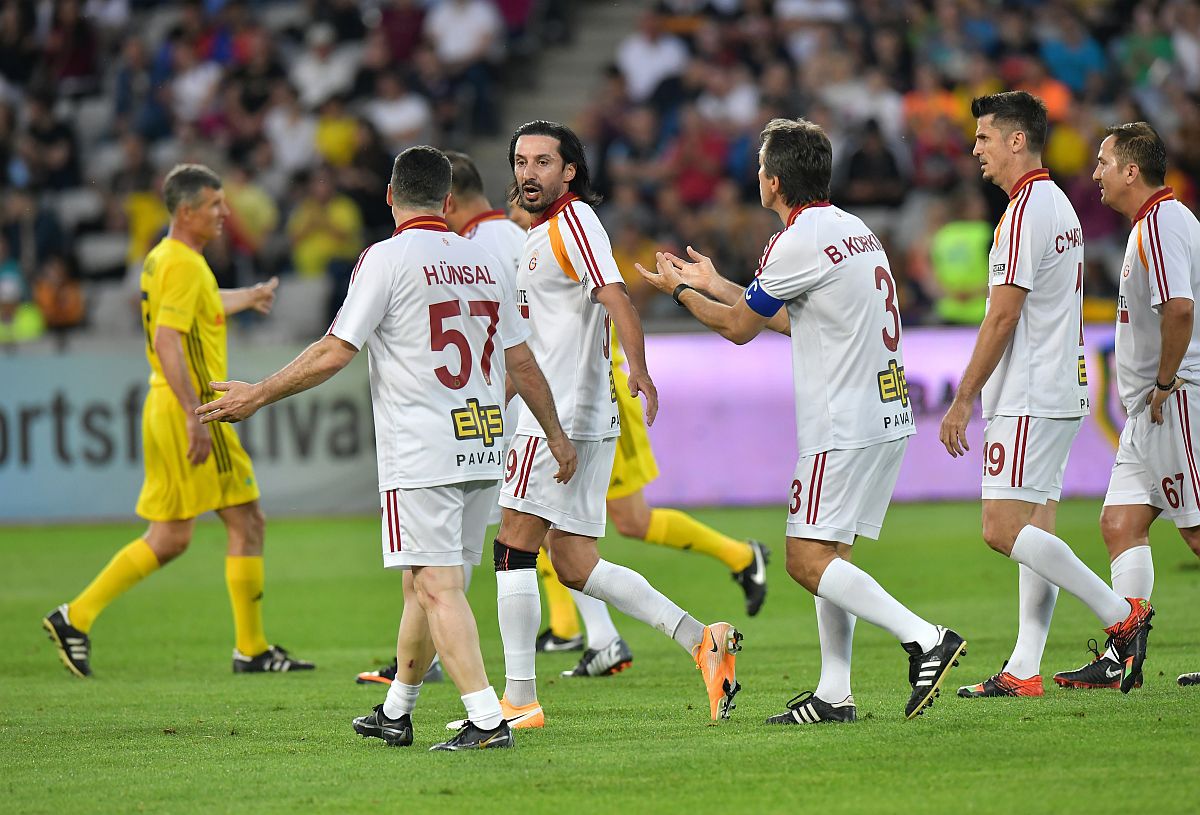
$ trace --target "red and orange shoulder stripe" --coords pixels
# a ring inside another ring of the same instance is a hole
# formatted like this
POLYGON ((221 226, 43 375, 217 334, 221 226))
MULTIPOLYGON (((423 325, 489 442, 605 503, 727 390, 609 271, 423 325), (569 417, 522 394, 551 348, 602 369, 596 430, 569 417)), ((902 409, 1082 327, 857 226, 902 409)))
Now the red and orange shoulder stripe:
POLYGON ((1165 187, 1149 197, 1139 209, 1133 220, 1136 231, 1139 258, 1157 286, 1160 299, 1162 303, 1171 298, 1161 245, 1158 218, 1160 206, 1165 201, 1174 200, 1173 188, 1165 187))
POLYGON ((550 205, 546 210, 532 225, 531 230, 547 222, 550 242, 553 253, 563 272, 567 277, 576 282, 582 282, 582 276, 576 268, 566 248, 564 240, 564 226, 581 256, 587 273, 595 287, 602 287, 605 283, 585 229, 573 204, 581 200, 571 192, 567 192, 550 205))

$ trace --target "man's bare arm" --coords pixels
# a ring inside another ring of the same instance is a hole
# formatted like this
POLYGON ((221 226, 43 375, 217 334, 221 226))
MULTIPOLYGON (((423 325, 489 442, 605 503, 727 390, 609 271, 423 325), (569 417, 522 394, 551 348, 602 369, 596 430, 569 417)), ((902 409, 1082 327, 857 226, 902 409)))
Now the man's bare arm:
POLYGON ((224 392, 224 396, 197 408, 195 412, 206 423, 213 421, 237 422, 247 418, 266 405, 317 386, 327 380, 347 365, 359 350, 344 340, 332 335, 328 335, 309 346, 287 366, 256 384, 235 381, 211 383, 214 390, 224 392))
POLYGON ((184 358, 181 332, 165 326, 157 326, 154 338, 154 350, 168 384, 187 417, 188 459, 191 464, 198 465, 206 461, 211 449, 211 435, 195 416, 194 412, 200 402, 184 358))
POLYGON ((940 440, 954 458, 964 454, 969 448, 966 438, 966 427, 970 417, 974 401, 993 372, 1010 343, 1020 318, 1028 291, 1016 285, 1000 285, 993 288, 987 313, 981 325, 971 357, 961 379, 953 401, 942 421, 940 432, 940 440))
POLYGON ((504 351, 508 379, 545 432, 548 446, 560 466, 555 478, 561 483, 566 483, 573 475, 577 464, 576 451, 561 426, 550 387, 527 344, 520 343, 504 351))
POLYGON ((221 289, 219 293, 224 311, 228 315, 233 315, 252 308, 262 314, 270 313, 275 297, 275 292, 279 284, 278 277, 272 277, 270 280, 253 286, 233 289, 221 289))
POLYGON ((648 425, 652 425, 658 410, 657 390, 648 372, 645 355, 644 334, 639 316, 628 296, 628 292, 623 284, 610 284, 596 290, 596 298, 606 309, 613 322, 619 343, 625 354, 629 370, 630 395, 635 397, 640 393, 644 393, 646 398, 646 419, 648 425))

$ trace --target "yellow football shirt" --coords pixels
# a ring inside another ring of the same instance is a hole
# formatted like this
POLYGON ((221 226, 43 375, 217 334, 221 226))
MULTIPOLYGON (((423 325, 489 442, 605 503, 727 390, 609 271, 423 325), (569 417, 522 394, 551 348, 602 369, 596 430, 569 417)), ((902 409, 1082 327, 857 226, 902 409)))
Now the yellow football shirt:
POLYGON ((141 304, 147 356, 152 371, 149 379, 151 387, 168 385, 154 347, 154 338, 159 325, 174 329, 182 334, 184 355, 196 391, 202 401, 210 401, 217 396, 208 385, 212 381, 224 381, 227 377, 226 336, 225 314, 215 277, 203 256, 182 242, 168 236, 158 243, 145 258, 141 276, 141 304))

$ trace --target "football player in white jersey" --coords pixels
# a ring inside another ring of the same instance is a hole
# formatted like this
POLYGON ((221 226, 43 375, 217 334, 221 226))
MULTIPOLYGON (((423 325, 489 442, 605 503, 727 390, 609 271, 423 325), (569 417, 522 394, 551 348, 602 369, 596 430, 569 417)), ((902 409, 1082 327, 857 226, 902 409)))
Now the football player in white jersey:
MULTIPOLYGON (((1190 548, 1200 556, 1200 483, 1195 448, 1200 431, 1200 330, 1195 323, 1195 302, 1200 293, 1200 222, 1165 184, 1167 161, 1164 143, 1149 123, 1136 122, 1108 128, 1098 154, 1093 179, 1099 184, 1103 203, 1132 221, 1120 282, 1115 348, 1117 386, 1128 420, 1122 432, 1100 520, 1101 530, 1111 558, 1111 585, 1118 595, 1150 598, 1153 586, 1153 567, 1149 543, 1149 527, 1161 514, 1173 522, 1190 548), (1190 418, 1191 408, 1197 408, 1196 420, 1190 418)), ((1076 688, 1111 688, 1121 671, 1121 654, 1109 646, 1103 653, 1093 646, 1097 656, 1089 665, 1053 676, 1058 685, 1076 688)), ((1179 676, 1179 684, 1200 684, 1200 673, 1179 676)))
MULTIPOLYGON (((515 292, 516 269, 525 240, 526 230, 509 220, 504 211, 494 209, 486 197, 480 175, 473 161, 464 152, 444 151, 452 166, 451 195, 445 211, 445 219, 451 230, 481 246, 499 262, 493 270, 506 276, 515 292)), ((356 683, 390 685, 397 673, 397 663, 393 662, 378 669, 361 672, 356 676, 356 683)), ((505 410, 505 447, 515 425, 517 402, 513 399, 505 410)), ((443 677, 440 659, 436 655, 422 682, 441 682, 443 677)), ((496 481, 488 525, 499 523, 501 513, 497 502, 500 481, 496 481)), ((474 564, 464 562, 464 593, 469 589, 474 564)))
POLYGON ((638 265, 639 272, 659 290, 669 294, 707 326, 737 344, 747 343, 766 327, 791 336, 799 459, 791 485, 786 544, 788 574, 815 596, 822 663, 819 685, 788 702, 787 710, 766 720, 773 725, 855 721, 856 707, 850 690, 851 637, 858 616, 896 635, 909 655, 909 681, 913 689, 904 711, 909 720, 930 707, 948 671, 966 651, 966 642, 955 631, 926 622, 887 593, 872 577, 849 562, 853 544, 859 536, 878 538, 914 422, 905 380, 901 330, 895 283, 881 242, 859 218, 828 203, 833 149, 821 127, 804 120, 774 119, 763 129, 758 178, 762 205, 778 214, 786 225, 766 246, 755 281, 745 290, 719 275, 709 259, 689 247, 692 263, 665 252, 656 254, 656 273, 638 265))
POLYGON ((971 106, 978 125, 973 155, 979 159, 983 178, 1009 193, 1011 201, 996 231, 990 257, 988 308, 970 360, 940 428, 940 439, 952 457, 966 455, 967 425, 981 390, 985 417, 982 534, 989 547, 1019 563, 1019 630, 1014 650, 1001 671, 980 683, 958 689, 961 697, 1043 696, 1040 664, 1059 587, 1074 594, 1095 613, 1127 665, 1122 688, 1129 691, 1144 659, 1152 609, 1144 598, 1122 598, 1081 562, 1066 543, 1054 535, 1056 510, 1070 446, 1089 408, 1084 360, 1082 316, 1083 232, 1071 204, 1042 166, 1041 154, 1047 133, 1046 108, 1041 100, 1022 90, 975 98, 971 106))
POLYGON ((242 382, 214 383, 225 396, 196 410, 207 421, 239 421, 270 403, 320 384, 346 365, 365 343, 370 353, 370 380, 375 420, 385 567, 404 569, 404 607, 397 640, 399 672, 382 705, 352 722, 356 732, 399 747, 413 743, 411 713, 435 647, 461 694, 468 718, 455 737, 430 749, 457 750, 512 746, 512 734, 484 669, 474 617, 463 593, 463 562, 479 563, 492 490, 501 470, 504 402, 506 374, 543 430, 556 463, 552 479, 568 483, 576 467, 576 454, 556 415, 552 394, 527 344, 528 329, 517 313, 510 281, 492 270, 496 259, 477 246, 451 232, 442 216, 450 194, 451 168, 448 159, 432 146, 408 148, 397 157, 386 196, 398 228, 391 238, 368 247, 359 258, 345 301, 328 333, 279 372, 254 385, 242 382))
POLYGON ((662 631, 690 654, 703 674, 713 719, 727 717, 736 691, 735 655, 742 635, 725 621, 705 626, 655 589, 639 573, 599 558, 595 540, 605 533, 605 504, 619 426, 610 355, 610 319, 628 359, 630 395, 645 394, 647 422, 651 423, 657 410, 657 395, 646 366, 642 327, 612 256, 609 239, 591 205, 594 200, 582 144, 570 129, 556 122, 536 121, 518 127, 510 142, 509 159, 514 175, 509 198, 534 216, 518 271, 518 305, 531 330, 530 345, 550 384, 566 432, 579 452, 579 470, 569 485, 556 484, 541 429, 524 405, 506 460, 501 496, 502 522, 495 544, 499 623, 505 651, 506 690, 502 702, 506 718, 524 727, 544 727, 544 715, 536 696, 535 643, 539 632, 541 611, 535 564, 539 548, 545 543, 562 582, 662 631))

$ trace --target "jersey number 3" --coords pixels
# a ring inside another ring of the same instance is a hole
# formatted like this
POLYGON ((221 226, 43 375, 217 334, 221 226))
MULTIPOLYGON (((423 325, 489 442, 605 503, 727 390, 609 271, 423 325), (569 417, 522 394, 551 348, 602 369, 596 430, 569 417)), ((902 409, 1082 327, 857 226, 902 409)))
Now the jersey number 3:
MULTIPOLYGON (((454 300, 429 305, 430 337, 430 351, 437 352, 452 346, 459 352, 458 372, 452 374, 447 366, 437 367, 434 372, 438 380, 446 387, 454 390, 461 389, 469 381, 472 370, 472 352, 466 336, 460 330, 443 327, 444 320, 462 315, 460 301, 454 300)), ((481 370, 486 382, 491 383, 491 367, 499 314, 499 303, 494 301, 468 301, 469 316, 488 318, 488 323, 485 342, 480 357, 481 370)))
POLYGON ((900 323, 900 315, 895 300, 896 291, 894 281, 888 270, 881 265, 875 268, 875 287, 885 293, 885 310, 892 323, 890 334, 886 326, 882 331, 883 343, 889 352, 895 353, 898 348, 901 330, 900 323))

